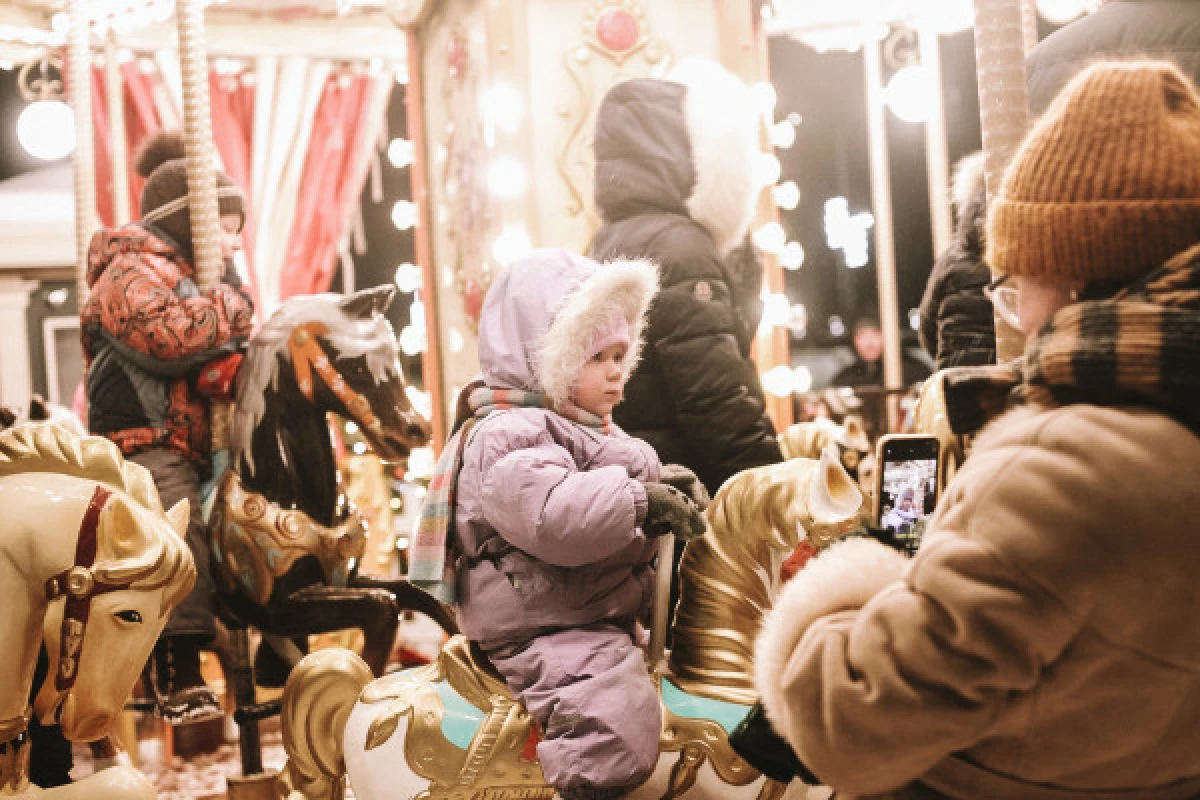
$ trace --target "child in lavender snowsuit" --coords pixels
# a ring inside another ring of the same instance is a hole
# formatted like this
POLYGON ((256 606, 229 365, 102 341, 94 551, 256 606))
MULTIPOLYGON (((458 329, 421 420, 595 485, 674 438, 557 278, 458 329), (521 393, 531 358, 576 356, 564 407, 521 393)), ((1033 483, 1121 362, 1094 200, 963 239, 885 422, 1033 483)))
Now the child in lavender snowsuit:
POLYGON ((481 316, 479 354, 485 388, 471 393, 471 409, 478 421, 466 436, 458 482, 454 528, 462 554, 458 562, 459 619, 464 632, 483 649, 545 733, 537 753, 545 776, 565 800, 618 797, 648 779, 657 761, 661 721, 659 699, 633 635, 635 620, 649 608, 654 580, 655 536, 674 526, 685 537, 703 532, 703 519, 694 503, 674 488, 659 482, 662 468, 653 448, 613 427, 609 416, 635 363, 646 309, 657 287, 656 269, 644 262, 600 263, 563 251, 536 251, 504 272, 489 291, 481 316))

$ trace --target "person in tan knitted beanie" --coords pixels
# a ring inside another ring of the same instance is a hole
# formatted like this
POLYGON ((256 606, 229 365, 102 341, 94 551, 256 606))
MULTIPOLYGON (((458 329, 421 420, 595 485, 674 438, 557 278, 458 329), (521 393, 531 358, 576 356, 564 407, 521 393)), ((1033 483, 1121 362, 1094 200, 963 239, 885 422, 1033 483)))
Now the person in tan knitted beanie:
POLYGON ((948 417, 953 417, 951 374, 967 374, 976 384, 1020 404, 979 432, 968 458, 947 486, 910 559, 874 539, 849 536, 810 560, 781 590, 755 644, 755 682, 767 720, 793 750, 793 762, 777 757, 772 765, 833 788, 838 798, 977 800, 1193 800, 1200 797, 1200 615, 1200 545, 1195 518, 1200 499, 1200 227, 1200 97, 1175 66, 1146 62, 1097 64, 1071 83, 1019 148, 990 210, 990 262, 1016 283, 1018 321, 1029 335, 1024 354, 1013 363, 949 370, 944 381, 948 417))
POLYGON ((1094 297, 1125 285, 1200 240, 1200 101, 1191 83, 1177 67, 1162 61, 1096 64, 1076 77, 1060 94, 1018 150, 991 205, 988 223, 988 261, 1017 291, 1014 323, 1028 336, 1036 332, 1052 313, 1085 292, 1094 297))

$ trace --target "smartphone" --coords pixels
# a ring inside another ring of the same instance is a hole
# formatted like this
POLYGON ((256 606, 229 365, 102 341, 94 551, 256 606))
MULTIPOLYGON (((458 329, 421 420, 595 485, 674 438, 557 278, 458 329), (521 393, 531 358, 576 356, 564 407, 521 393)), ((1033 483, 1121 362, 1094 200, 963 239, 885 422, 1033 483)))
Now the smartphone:
POLYGON ((940 443, 935 436, 914 434, 891 434, 881 438, 878 444, 876 474, 876 526, 887 530, 906 552, 911 554, 917 551, 928 518, 933 512, 938 500, 940 443))

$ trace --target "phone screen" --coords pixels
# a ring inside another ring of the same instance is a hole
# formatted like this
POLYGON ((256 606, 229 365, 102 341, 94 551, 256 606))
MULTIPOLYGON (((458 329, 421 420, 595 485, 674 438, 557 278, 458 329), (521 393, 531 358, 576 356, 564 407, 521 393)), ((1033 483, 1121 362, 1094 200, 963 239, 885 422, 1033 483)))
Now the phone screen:
POLYGON ((881 474, 879 486, 879 526, 889 531, 908 553, 915 553, 918 549, 927 518, 933 513, 937 500, 938 457, 939 447, 937 440, 932 437, 885 439, 881 444, 881 474))

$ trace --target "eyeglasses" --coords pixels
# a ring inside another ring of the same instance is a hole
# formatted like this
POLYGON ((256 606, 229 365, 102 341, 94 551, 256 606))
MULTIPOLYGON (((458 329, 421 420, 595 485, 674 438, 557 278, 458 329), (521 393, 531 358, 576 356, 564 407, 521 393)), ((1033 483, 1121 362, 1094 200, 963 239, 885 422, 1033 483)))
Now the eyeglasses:
POLYGON ((1002 275, 989 283, 984 289, 984 294, 992 303, 998 316, 1008 325, 1016 329, 1020 329, 1020 316, 1018 312, 1018 293, 1016 288, 1004 285, 1009 281, 1010 276, 1002 275))

